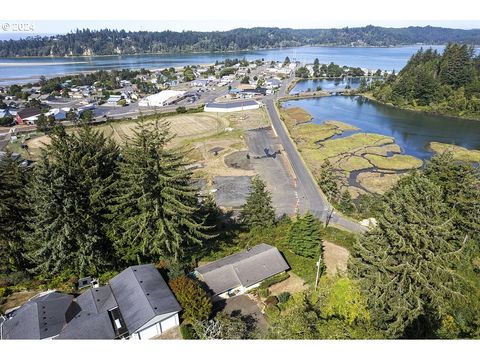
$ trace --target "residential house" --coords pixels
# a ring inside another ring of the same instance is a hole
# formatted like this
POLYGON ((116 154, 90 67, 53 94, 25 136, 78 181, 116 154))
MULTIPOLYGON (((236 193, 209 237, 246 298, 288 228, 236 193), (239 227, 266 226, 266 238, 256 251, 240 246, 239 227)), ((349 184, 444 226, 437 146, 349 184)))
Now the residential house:
POLYGON ((191 80, 190 85, 193 87, 205 87, 209 85, 210 81, 207 79, 196 79, 192 81, 191 80))
POLYGON ((56 121, 61 121, 66 120, 67 116, 67 114, 69 110, 59 108, 55 108, 50 110, 45 114, 48 118, 48 116, 52 116, 54 117, 56 121))
POLYGON ((276 78, 271 78, 266 80, 265 81, 265 85, 267 89, 276 89, 280 87, 282 83, 280 79, 276 78))
POLYGON ((195 274, 197 278, 205 283, 214 301, 223 299, 242 294, 259 286, 261 282, 277 274, 287 271, 290 267, 276 247, 262 243, 251 248, 245 251, 234 254, 202 266, 195 268, 195 274))
POLYGON ((182 309, 160 273, 152 264, 129 267, 110 280, 107 286, 90 288, 75 299, 71 295, 59 294, 42 296, 35 300, 31 300, 19 308, 10 313, 0 321, 0 334, 2 339, 41 339, 45 338, 66 339, 116 339, 120 338, 139 339, 148 339, 160 335, 166 331, 179 325, 179 313, 182 309))
POLYGON ((17 124, 34 124, 38 118, 38 117, 42 112, 43 111, 39 108, 25 108, 25 109, 18 111, 16 115, 16 120, 17 124))
POLYGON ((51 292, 42 293, 27 302, 19 308, 15 310, 0 321, 0 331, 1 339, 50 339, 59 335, 65 325, 74 318, 79 309, 78 304, 72 301, 74 296, 55 292, 51 292))

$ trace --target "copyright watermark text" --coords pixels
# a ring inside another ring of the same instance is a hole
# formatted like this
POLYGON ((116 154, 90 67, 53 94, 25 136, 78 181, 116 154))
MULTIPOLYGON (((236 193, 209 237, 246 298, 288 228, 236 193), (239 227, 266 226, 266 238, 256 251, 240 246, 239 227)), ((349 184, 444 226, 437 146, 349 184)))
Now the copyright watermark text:
POLYGON ((2 31, 7 32, 31 32, 35 31, 35 24, 31 22, 3 22, 2 21, 1 26, 2 31))

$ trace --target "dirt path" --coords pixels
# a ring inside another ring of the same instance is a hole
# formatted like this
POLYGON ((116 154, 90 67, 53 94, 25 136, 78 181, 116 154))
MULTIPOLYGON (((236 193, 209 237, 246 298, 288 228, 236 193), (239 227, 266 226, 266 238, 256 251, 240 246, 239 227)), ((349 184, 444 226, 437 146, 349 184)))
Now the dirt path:
POLYGON ((290 276, 289 278, 285 280, 275 284, 269 287, 270 294, 276 296, 283 292, 288 292, 292 294, 305 290, 309 287, 306 285, 304 280, 292 272, 289 272, 290 276))
POLYGON ((345 273, 347 270, 348 259, 350 254, 348 250, 342 247, 327 241, 323 241, 324 260, 326 267, 327 274, 332 275, 339 273, 345 273))

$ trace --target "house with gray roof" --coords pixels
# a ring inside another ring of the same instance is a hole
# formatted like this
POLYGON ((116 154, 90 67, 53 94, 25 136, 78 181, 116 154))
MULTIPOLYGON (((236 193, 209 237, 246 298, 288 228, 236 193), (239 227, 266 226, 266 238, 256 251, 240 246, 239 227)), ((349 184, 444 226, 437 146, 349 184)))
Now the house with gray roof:
POLYGON ((242 252, 237 253, 199 267, 195 268, 195 275, 206 284, 214 300, 218 300, 245 293, 247 291, 259 286, 262 281, 282 272, 289 270, 289 266, 277 248, 267 244, 262 243, 242 252))
POLYGON ((31 299, 19 308, 11 312, 6 319, 0 320, 0 339, 50 339, 56 337, 67 323, 71 321, 80 310, 77 304, 73 302, 73 296, 56 292, 48 292, 37 295, 39 296, 31 299))
POLYGON ((152 264, 129 267, 110 280, 107 286, 89 288, 75 299, 71 296, 54 292, 30 301, 14 311, 0 322, 0 339, 42 339, 46 338, 65 339, 116 339, 120 338, 141 339, 148 339, 160 335, 170 329, 179 325, 179 313, 182 309, 160 273, 152 264))

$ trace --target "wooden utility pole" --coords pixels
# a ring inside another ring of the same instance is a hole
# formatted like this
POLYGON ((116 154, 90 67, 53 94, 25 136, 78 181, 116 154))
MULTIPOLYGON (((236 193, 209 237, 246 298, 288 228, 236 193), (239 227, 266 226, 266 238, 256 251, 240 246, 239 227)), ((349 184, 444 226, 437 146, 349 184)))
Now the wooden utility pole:
MULTIPOLYGON (((315 291, 317 290, 319 278, 320 269, 321 261, 321 251, 319 251, 319 256, 318 260, 316 264, 317 268, 316 274, 315 285, 315 291)), ((333 207, 328 211, 325 224, 325 229, 327 228, 332 217, 333 215, 334 209, 333 207)), ((321 242, 319 245, 319 246, 321 250, 321 242)))

